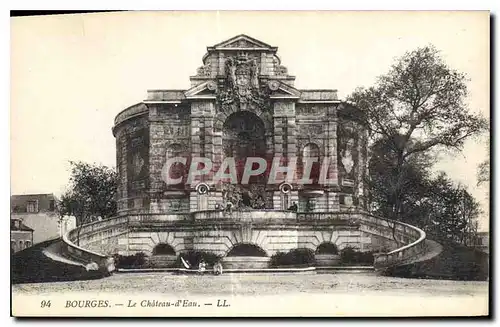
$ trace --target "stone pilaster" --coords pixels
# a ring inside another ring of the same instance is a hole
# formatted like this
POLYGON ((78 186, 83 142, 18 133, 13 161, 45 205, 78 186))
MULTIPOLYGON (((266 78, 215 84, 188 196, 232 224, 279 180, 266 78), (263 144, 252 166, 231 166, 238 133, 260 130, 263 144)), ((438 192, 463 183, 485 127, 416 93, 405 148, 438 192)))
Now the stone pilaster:
POLYGON ((117 208, 118 212, 122 211, 127 209, 127 199, 128 195, 127 188, 128 181, 127 174, 127 144, 123 127, 117 132, 116 137, 116 143, 117 151, 116 162, 118 178, 117 189, 118 197, 117 204, 117 208))
POLYGON ((149 177, 150 183, 150 193, 153 194, 160 192, 163 186, 163 180, 162 182, 161 172, 164 163, 166 159, 165 156, 165 137, 163 123, 155 114, 156 110, 150 112, 150 130, 149 169, 150 173, 149 177))
POLYGON ((337 149, 338 145, 337 128, 338 120, 336 106, 332 105, 327 107, 327 112, 325 126, 325 134, 326 138, 325 143, 325 157, 328 157, 330 160, 327 175, 327 180, 334 180, 333 184, 326 187, 324 209, 324 211, 335 211, 339 210, 339 199, 338 195, 335 191, 339 185, 338 162, 337 149))
MULTIPOLYGON (((278 157, 282 158, 281 163, 283 165, 288 165, 288 159, 297 156, 296 124, 295 113, 295 103, 290 101, 274 101, 274 115, 273 115, 274 131, 273 141, 274 145, 274 158, 278 157)), ((273 196, 273 204, 274 208, 283 210, 283 199, 279 192, 273 196)))
MULTIPOLYGON (((209 158, 215 166, 212 167, 212 171, 208 174, 201 176, 197 181, 210 184, 213 180, 214 172, 218 165, 220 160, 219 156, 220 152, 216 152, 218 148, 221 147, 219 143, 222 135, 214 133, 214 123, 215 107, 214 100, 198 100, 191 103, 191 157, 196 157, 209 158)), ((208 200, 209 195, 205 196, 204 200, 200 203, 200 199, 194 198, 191 194, 191 211, 195 205, 199 210, 208 210, 210 203, 214 202, 208 200)))

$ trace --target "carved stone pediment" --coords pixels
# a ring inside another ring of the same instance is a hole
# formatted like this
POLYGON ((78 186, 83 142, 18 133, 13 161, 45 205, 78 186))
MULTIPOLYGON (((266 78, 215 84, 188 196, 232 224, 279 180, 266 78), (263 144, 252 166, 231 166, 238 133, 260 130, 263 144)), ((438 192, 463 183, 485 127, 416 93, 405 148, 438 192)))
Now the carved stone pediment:
POLYGON ((234 42, 226 45, 225 47, 230 48, 255 48, 259 47, 257 44, 250 42, 249 41, 244 39, 240 39, 240 40, 234 42))
POLYGON ((300 91, 289 85, 282 83, 277 80, 271 80, 268 82, 268 86, 271 92, 270 94, 270 98, 280 99, 281 98, 299 99, 300 97, 300 91))
POLYGON ((247 49, 251 48, 260 49, 269 49, 273 47, 265 43, 250 37, 242 34, 225 41, 215 45, 213 48, 216 49, 229 49, 242 48, 247 49))
POLYGON ((215 98, 217 86, 216 82, 212 80, 209 80, 194 87, 184 92, 186 99, 206 98, 211 99, 215 98))

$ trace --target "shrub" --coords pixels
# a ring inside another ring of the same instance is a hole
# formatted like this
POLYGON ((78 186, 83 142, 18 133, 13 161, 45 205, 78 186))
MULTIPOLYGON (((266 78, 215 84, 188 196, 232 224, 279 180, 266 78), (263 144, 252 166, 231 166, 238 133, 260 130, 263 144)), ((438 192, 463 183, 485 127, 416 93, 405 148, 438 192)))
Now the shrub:
POLYGON ((207 265, 213 265, 217 262, 221 260, 222 256, 209 252, 192 250, 187 252, 181 253, 177 256, 176 266, 181 267, 183 266, 180 257, 184 258, 192 267, 197 267, 201 261, 203 259, 207 265))
POLYGON ((315 262, 314 252, 312 250, 303 248, 296 248, 298 249, 293 249, 286 253, 282 252, 278 252, 271 256, 270 263, 271 267, 284 266, 314 266, 315 262))
POLYGON ((270 261, 270 266, 275 267, 281 265, 286 265, 286 257, 287 253, 278 251, 278 252, 271 256, 270 261))
POLYGON ((441 253, 434 257, 428 260, 412 263, 406 265, 394 267, 387 270, 387 275, 398 277, 425 278, 459 280, 488 280, 489 276, 489 255, 474 248, 468 248, 462 245, 450 242, 440 244, 443 248, 441 253))
POLYGON ((143 266, 146 262, 146 255, 144 252, 140 252, 132 255, 123 255, 115 254, 113 257, 115 261, 115 267, 118 268, 138 268, 143 266))
POLYGON ((263 250, 259 247, 255 245, 251 244, 239 244, 230 250, 227 256, 256 256, 265 257, 266 255, 265 251, 263 250))
POLYGON ((340 255, 341 263, 345 265, 373 265, 374 259, 373 252, 364 252, 358 251, 351 247, 347 247, 342 250, 340 255))

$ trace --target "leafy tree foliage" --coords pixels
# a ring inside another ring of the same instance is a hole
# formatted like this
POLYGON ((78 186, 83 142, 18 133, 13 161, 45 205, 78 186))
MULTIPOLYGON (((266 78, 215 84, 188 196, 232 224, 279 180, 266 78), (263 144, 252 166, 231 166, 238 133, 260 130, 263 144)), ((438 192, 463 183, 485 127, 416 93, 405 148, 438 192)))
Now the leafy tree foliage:
POLYGON ((58 211, 61 216, 74 216, 78 227, 89 222, 110 217, 116 214, 116 197, 117 176, 114 169, 100 165, 93 165, 81 162, 70 162, 71 166, 71 172, 68 189, 61 197, 58 204, 58 211))
POLYGON ((410 223, 414 222, 415 218, 414 206, 416 201, 424 195, 426 189, 429 176, 428 168, 431 164, 432 158, 424 154, 416 155, 408 159, 400 166, 398 162, 397 154, 391 145, 393 141, 392 139, 381 139, 375 142, 371 148, 372 156, 369 162, 369 170, 370 174, 367 179, 367 184, 370 190, 370 198, 372 205, 372 209, 379 215, 395 220, 400 220, 410 223))
POLYGON ((381 153, 370 160, 370 174, 368 182, 371 193, 372 210, 375 214, 385 217, 396 217, 401 221, 420 227, 428 233, 429 237, 441 242, 455 242, 470 246, 477 231, 477 219, 481 212, 479 204, 467 190, 457 185, 443 173, 433 178, 430 172, 429 158, 423 155, 415 156, 409 160, 398 170, 392 153, 384 147, 385 142, 379 141, 372 148, 374 153, 381 153), (398 210, 395 215, 394 209, 397 203, 398 210))
POLYGON ((419 202, 426 195, 422 192, 428 182, 428 169, 433 163, 433 151, 442 148, 461 149, 466 139, 478 135, 488 127, 484 118, 469 111, 465 102, 467 94, 466 76, 448 67, 434 47, 428 46, 407 53, 397 60, 390 68, 387 74, 381 76, 373 87, 357 89, 347 100, 355 103, 364 113, 361 118, 369 129, 372 146, 370 166, 372 170, 368 184, 370 188, 372 201, 377 212, 391 219, 408 221, 418 219, 419 202))
POLYGON ((466 79, 465 75, 450 68, 446 65, 434 47, 428 46, 407 53, 392 66, 387 74, 380 77, 376 85, 367 89, 358 88, 348 99, 355 102, 359 108, 363 110, 370 130, 374 134, 381 135, 390 138, 396 135, 402 136, 397 138, 392 138, 394 150, 402 161, 413 154, 427 151, 437 146, 461 148, 468 137, 476 135, 486 129, 487 123, 483 117, 470 113, 465 103, 467 92, 466 79))
POLYGON ((490 152, 489 141, 488 143, 487 152, 488 158, 483 161, 479 166, 478 168, 477 179, 477 184, 480 185, 487 183, 489 183, 490 179, 490 152))
POLYGON ((421 206, 425 215, 419 225, 432 237, 441 242, 454 242, 466 245, 473 245, 474 238, 477 231, 477 219, 481 212, 480 205, 466 189, 456 185, 443 172, 428 184, 427 198, 422 201, 421 206))

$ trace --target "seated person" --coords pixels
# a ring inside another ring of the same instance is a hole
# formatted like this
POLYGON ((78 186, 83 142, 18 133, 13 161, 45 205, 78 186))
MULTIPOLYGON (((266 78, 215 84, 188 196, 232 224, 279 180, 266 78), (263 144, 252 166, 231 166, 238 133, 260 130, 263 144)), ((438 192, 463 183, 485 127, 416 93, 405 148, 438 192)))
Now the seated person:
POLYGON ((226 211, 228 212, 232 212, 232 206, 233 206, 231 202, 228 202, 226 206, 226 211))
POLYGON ((294 203, 287 209, 290 211, 297 212, 298 208, 297 204, 296 202, 292 202, 294 203))
POLYGON ((199 271, 200 273, 204 273, 206 269, 206 262, 205 264, 204 260, 201 260, 199 264, 199 271))
POLYGON ((219 262, 218 262, 214 264, 213 269, 215 275, 221 275, 222 273, 223 268, 221 263, 219 262))

